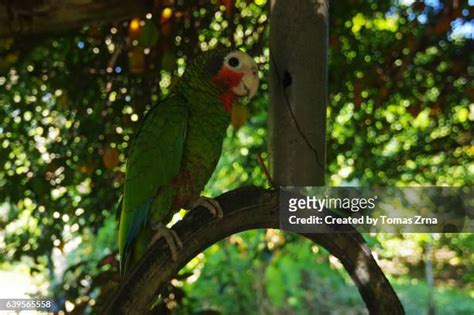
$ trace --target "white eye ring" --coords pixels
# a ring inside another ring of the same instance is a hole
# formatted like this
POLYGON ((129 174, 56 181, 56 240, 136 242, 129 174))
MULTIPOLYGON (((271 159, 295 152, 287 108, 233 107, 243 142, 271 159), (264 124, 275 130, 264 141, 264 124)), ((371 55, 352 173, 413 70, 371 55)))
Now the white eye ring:
POLYGON ((239 69, 241 68, 243 64, 239 57, 235 56, 231 56, 226 60, 226 64, 227 64, 229 68, 238 70, 239 69))

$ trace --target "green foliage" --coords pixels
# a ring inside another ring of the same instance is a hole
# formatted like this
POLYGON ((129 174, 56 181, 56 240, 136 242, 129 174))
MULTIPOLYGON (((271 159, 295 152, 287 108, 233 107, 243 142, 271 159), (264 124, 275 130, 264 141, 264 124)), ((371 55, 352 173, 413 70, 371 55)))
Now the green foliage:
POLYGON ((300 241, 297 236, 284 234, 275 230, 269 230, 264 233, 260 231, 251 231, 234 235, 227 240, 214 245, 188 265, 183 272, 192 274, 187 280, 174 283, 188 292, 187 300, 191 301, 191 310, 197 309, 201 306, 227 314, 250 314, 254 313, 265 314, 310 314, 319 313, 344 314, 351 313, 364 314, 364 304, 355 286, 347 275, 341 274, 342 266, 326 252, 307 241, 300 241), (240 303, 227 303, 236 300, 240 303), (337 295, 332 294, 336 291, 337 295))
MULTIPOLYGON (((437 314, 461 314, 465 315, 472 314, 472 310, 474 309, 474 301, 470 296, 457 290, 441 288, 439 289, 435 289, 434 298, 436 305, 437 314)), ((394 286, 396 291, 399 292, 399 296, 405 308, 406 314, 411 315, 419 314, 421 309, 427 309, 427 299, 429 288, 425 282, 411 281, 396 281, 394 286), (416 296, 416 299, 412 298, 416 296)))
MULTIPOLYGON (((0 228, 0 265, 26 265, 33 273, 47 276, 49 289, 41 295, 52 294, 63 309, 68 301, 77 313, 90 312, 104 300, 118 282, 116 246, 115 207, 122 190, 125 162, 131 138, 145 112, 167 93, 190 59, 201 51, 221 45, 236 45, 254 55, 262 70, 262 84, 258 97, 246 106, 250 113, 248 123, 238 130, 230 127, 219 166, 205 191, 212 196, 243 185, 269 185, 255 158, 260 152, 267 161, 268 47, 268 0, 233 0, 173 1, 156 1, 150 20, 144 17, 140 34, 133 34, 128 22, 86 27, 80 31, 59 36, 0 39, 0 228)), ((330 7, 328 140, 327 175, 329 184, 472 185, 474 180, 472 130, 474 94, 472 36, 460 34, 455 27, 472 19, 473 8, 464 1, 420 1, 407 5, 411 1, 385 1, 340 0, 332 2, 330 7)), ((315 313, 358 314, 366 312, 354 285, 336 260, 322 250, 297 237, 273 231, 250 231, 232 237, 213 246, 193 260, 171 284, 160 309, 185 314, 211 309, 227 314, 257 313, 266 314, 311 314, 315 313)), ((425 311, 428 288, 423 284, 426 243, 431 242, 434 273, 436 282, 435 301, 440 314, 472 314, 473 275, 472 264, 474 240, 471 234, 434 236, 430 242, 425 235, 387 235, 367 236, 385 272, 392 275, 409 314, 425 311)))

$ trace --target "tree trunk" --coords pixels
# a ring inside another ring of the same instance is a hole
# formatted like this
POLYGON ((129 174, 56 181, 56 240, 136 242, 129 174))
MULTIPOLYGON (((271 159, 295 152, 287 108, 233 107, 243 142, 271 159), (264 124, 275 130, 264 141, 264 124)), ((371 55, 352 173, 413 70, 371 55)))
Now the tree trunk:
POLYGON ((0 2, 0 37, 11 36, 16 34, 27 35, 45 33, 63 33, 68 30, 75 29, 88 24, 105 22, 128 19, 137 16, 144 15, 149 7, 151 1, 147 0, 130 1, 108 0, 44 0, 40 1, 24 0, 5 0, 0 2))
POLYGON ((271 65, 269 120, 269 135, 270 161, 273 179, 278 186, 313 186, 324 185, 326 146, 325 141, 326 121, 328 24, 328 5, 327 0, 273 0, 271 6, 270 53, 271 65))

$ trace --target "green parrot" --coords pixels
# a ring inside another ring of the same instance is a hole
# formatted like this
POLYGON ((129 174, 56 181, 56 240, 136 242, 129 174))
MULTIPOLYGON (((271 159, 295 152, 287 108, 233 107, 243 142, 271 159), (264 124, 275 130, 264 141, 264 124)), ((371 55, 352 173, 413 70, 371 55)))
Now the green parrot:
POLYGON ((136 134, 127 159, 124 192, 119 215, 119 229, 118 242, 120 257, 121 274, 125 274, 134 265, 153 242, 162 237, 166 240, 174 260, 177 259, 178 248, 182 248, 181 242, 176 234, 165 226, 179 209, 192 209, 198 206, 205 206, 215 217, 222 218, 223 212, 216 200, 199 195, 214 171, 220 156, 234 101, 237 97, 254 97, 259 85, 257 65, 249 55, 239 50, 214 50, 203 54, 190 64, 169 95, 152 108, 146 115, 136 134))

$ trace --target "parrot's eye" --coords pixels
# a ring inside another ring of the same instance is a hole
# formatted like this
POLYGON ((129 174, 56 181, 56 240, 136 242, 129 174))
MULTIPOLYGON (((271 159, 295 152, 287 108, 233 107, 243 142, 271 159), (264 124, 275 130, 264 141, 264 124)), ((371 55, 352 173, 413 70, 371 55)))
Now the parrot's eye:
POLYGON ((231 57, 228 61, 228 63, 231 67, 235 68, 239 66, 240 63, 238 58, 234 57, 231 57))

